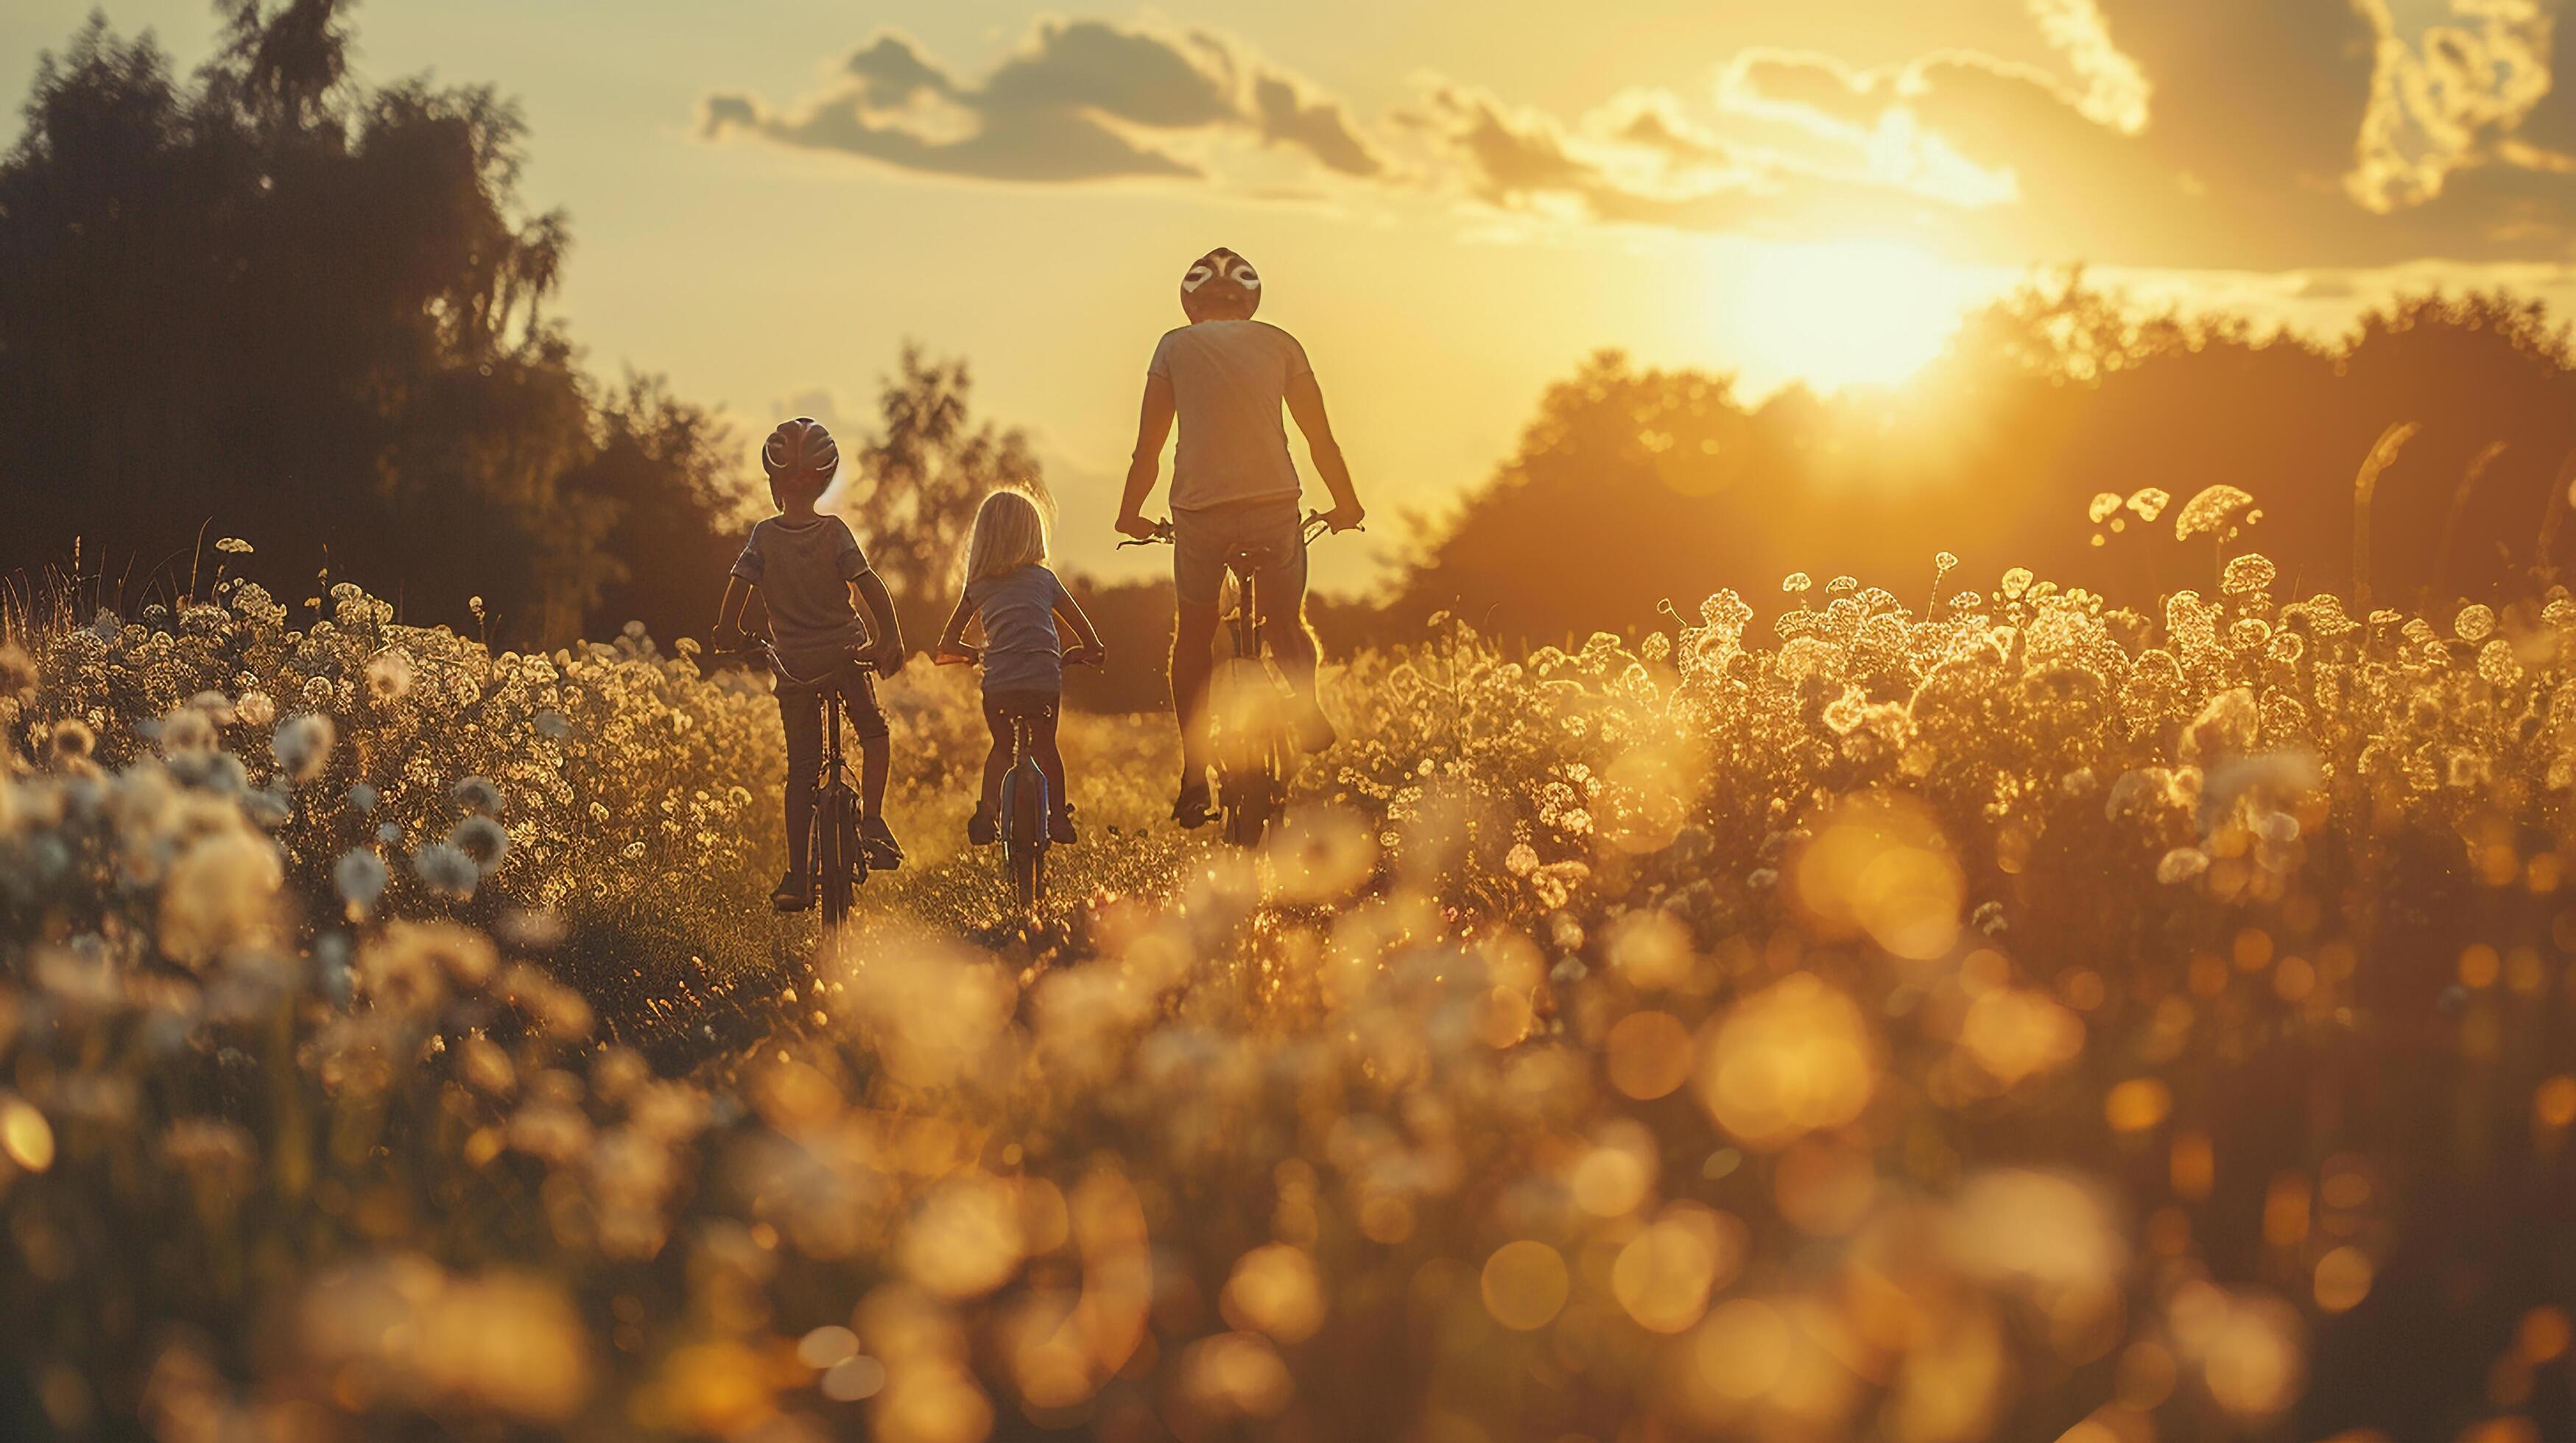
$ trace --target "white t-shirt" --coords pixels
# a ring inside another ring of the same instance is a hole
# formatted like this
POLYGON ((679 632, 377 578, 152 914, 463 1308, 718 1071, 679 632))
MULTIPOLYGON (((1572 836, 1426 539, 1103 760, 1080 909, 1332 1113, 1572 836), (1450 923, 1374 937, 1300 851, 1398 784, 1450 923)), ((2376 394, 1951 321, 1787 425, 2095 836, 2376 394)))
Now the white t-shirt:
POLYGON ((1173 510, 1191 511, 1240 502, 1298 498, 1302 489, 1285 437, 1282 411, 1289 382, 1312 371, 1301 345, 1285 330, 1253 319, 1197 322, 1165 333, 1149 363, 1149 374, 1167 377, 1174 391, 1179 434, 1171 492, 1173 510))

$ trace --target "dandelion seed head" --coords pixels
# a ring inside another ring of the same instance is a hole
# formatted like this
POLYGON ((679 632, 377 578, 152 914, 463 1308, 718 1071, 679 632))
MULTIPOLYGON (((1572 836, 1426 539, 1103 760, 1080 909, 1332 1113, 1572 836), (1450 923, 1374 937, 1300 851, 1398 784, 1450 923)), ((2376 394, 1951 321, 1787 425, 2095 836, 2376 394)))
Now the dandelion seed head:
POLYGON ((400 648, 389 648, 368 659, 363 674, 369 695, 379 704, 390 704, 400 701, 409 695, 414 685, 415 673, 413 660, 408 652, 400 648))
POLYGON ((499 866, 509 850, 509 835, 499 822, 486 815, 473 815, 462 820, 450 833, 447 844, 467 858, 481 875, 488 875, 499 866))
POLYGON ((63 718, 54 723, 48 734, 48 746, 57 764, 82 762, 90 758, 96 750, 96 734, 86 722, 78 718, 63 718))
POLYGON ((316 779, 326 767, 337 738, 337 729, 329 716, 318 713, 304 713, 289 718, 278 726, 272 738, 271 751, 282 772, 289 781, 299 785, 316 779))
POLYGON ((170 758, 199 758, 212 753, 220 742, 217 727, 205 711, 194 706, 182 706, 161 718, 159 744, 164 756, 170 758))
POLYGON ((33 658, 16 641, 0 641, 0 697, 25 697, 31 695, 40 683, 41 676, 33 658))
POLYGON ((469 898, 475 890, 480 874, 471 857, 460 848, 446 841, 430 841, 422 844, 412 851, 411 861, 414 872, 424 886, 434 894, 457 900, 469 898))
POLYGON ((504 798, 499 788, 487 778, 479 775, 468 775, 459 778, 451 787, 451 795, 466 811, 488 817, 497 817, 504 808, 504 798))
MULTIPOLYGON (((2234 530, 2241 516, 2253 506, 2254 497, 2240 488, 2222 483, 2206 487, 2191 498, 2177 514, 2175 533, 2177 541, 2187 541, 2199 536, 2213 535, 2234 530)), ((2145 516, 2151 522, 2155 517, 2145 516)))
POLYGON ((381 897, 388 879, 387 869, 381 857, 369 848, 354 848, 343 853, 334 867, 334 885, 346 904, 360 913, 371 911, 381 897))

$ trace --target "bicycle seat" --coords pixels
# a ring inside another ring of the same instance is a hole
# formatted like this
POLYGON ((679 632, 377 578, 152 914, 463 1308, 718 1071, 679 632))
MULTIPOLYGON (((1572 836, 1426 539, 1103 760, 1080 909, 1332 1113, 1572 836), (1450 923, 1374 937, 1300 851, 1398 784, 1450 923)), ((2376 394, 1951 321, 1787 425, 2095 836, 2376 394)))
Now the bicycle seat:
POLYGON ((1228 553, 1225 559, 1227 568, 1239 575, 1248 575, 1275 564, 1278 558, 1278 551, 1275 546, 1249 545, 1236 548, 1228 553))

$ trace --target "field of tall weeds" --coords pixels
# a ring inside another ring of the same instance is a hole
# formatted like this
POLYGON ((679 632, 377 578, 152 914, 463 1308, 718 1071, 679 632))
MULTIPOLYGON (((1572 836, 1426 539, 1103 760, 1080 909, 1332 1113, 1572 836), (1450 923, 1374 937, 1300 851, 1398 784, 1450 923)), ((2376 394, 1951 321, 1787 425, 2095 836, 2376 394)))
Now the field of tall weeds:
POLYGON ((345 586, 295 608, 244 581, 179 607, 21 628, 0 654, 0 1433, 153 1438, 1296 1439, 2020 1438, 2531 1437, 2568 1424, 2576 1252, 2575 944, 2576 600, 2410 615, 2287 594, 2251 553, 2147 615, 2035 577, 1935 575, 1930 600, 1793 575, 1768 633, 1733 591, 1675 613, 1667 631, 1511 658, 1456 621, 1326 672, 1343 743, 1305 766, 1293 815, 1258 852, 1237 853, 1158 825, 1170 755, 1159 719, 1085 718, 1066 730, 1085 842, 1061 851, 1044 926, 1006 927, 993 862, 957 841, 984 740, 967 677, 918 666, 886 685, 897 759, 891 819, 914 853, 837 936, 770 913, 781 749, 765 683, 636 634, 549 655, 500 654, 345 586))

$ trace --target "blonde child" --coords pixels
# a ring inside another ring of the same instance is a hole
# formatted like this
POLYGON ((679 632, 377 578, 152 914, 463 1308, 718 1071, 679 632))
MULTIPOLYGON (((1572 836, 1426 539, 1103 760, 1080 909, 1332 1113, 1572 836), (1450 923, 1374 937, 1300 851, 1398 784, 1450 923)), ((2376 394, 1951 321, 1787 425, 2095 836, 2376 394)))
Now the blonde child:
POLYGON ((1001 782, 1011 763, 1013 717, 1032 720, 1033 750, 1055 804, 1048 820, 1048 839, 1059 844, 1077 841, 1056 734, 1066 661, 1098 661, 1104 649, 1096 629, 1045 562, 1046 525, 1030 497, 1007 489, 989 495, 978 511, 968 548, 964 589, 939 641, 939 654, 948 659, 981 659, 984 714, 992 737, 979 803, 968 827, 969 841, 981 846, 995 841, 1001 782), (986 641, 979 652, 965 645, 968 623, 980 623, 986 641), (1081 646, 1069 653, 1060 640, 1059 617, 1071 627, 1081 646))

